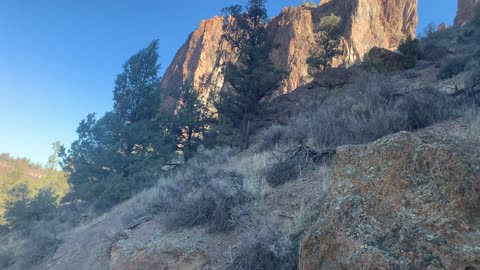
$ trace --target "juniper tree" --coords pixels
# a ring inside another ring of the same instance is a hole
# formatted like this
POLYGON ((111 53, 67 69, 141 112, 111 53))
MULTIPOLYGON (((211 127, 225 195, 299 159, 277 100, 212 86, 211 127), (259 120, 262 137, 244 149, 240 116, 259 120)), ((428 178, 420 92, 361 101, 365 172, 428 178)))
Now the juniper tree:
POLYGON ((96 203, 99 208, 107 208, 130 197, 137 191, 144 189, 155 182, 161 167, 170 157, 175 149, 175 140, 171 131, 171 114, 159 112, 161 98, 158 58, 158 41, 154 41, 146 48, 141 50, 127 61, 123 67, 123 72, 119 74, 115 82, 114 97, 114 110, 105 114, 102 118, 97 120, 94 114, 88 115, 86 119, 81 122, 77 130, 78 138, 72 145, 69 153, 64 160, 64 170, 70 173, 69 182, 72 188, 72 193, 65 198, 70 200, 77 199, 96 203))
POLYGON ((36 222, 43 220, 47 220, 52 219, 57 206, 57 198, 53 191, 49 188, 40 190, 34 198, 27 197, 28 189, 26 186, 22 185, 10 191, 16 199, 7 202, 6 207, 5 218, 9 226, 15 229, 20 228, 27 228, 31 226, 36 222))
POLYGON ((208 129, 212 120, 211 112, 202 101, 197 90, 193 86, 191 83, 187 82, 181 87, 177 91, 179 95, 178 97, 179 105, 172 123, 175 125, 174 131, 178 141, 177 145, 179 145, 185 157, 189 157, 201 141, 202 138, 207 135, 208 129))
POLYGON ((245 8, 238 5, 228 7, 224 9, 226 15, 224 25, 224 39, 232 45, 238 54, 238 62, 228 62, 224 68, 224 85, 220 92, 218 101, 216 105, 220 119, 227 119, 239 133, 241 150, 249 147, 249 139, 252 127, 252 122, 262 105, 262 101, 280 87, 288 72, 275 66, 269 58, 270 53, 276 46, 268 39, 265 26, 267 19, 267 11, 265 7, 266 0, 250 0, 245 8))
POLYGON ((59 162, 59 156, 63 149, 63 147, 60 141, 57 141, 52 144, 52 153, 48 158, 47 166, 46 167, 50 170, 56 170, 59 162))
POLYGON ((417 39, 410 36, 409 35, 406 39, 401 42, 398 48, 398 50, 406 56, 408 57, 410 67, 416 66, 415 65, 420 54, 421 52, 421 45, 420 40, 417 39))
POLYGON ((320 21, 318 25, 318 32, 316 40, 318 45, 311 53, 312 55, 307 60, 307 64, 312 67, 316 71, 323 71, 330 67, 331 67, 333 59, 337 56, 342 54, 343 50, 340 48, 341 28, 341 18, 333 14, 323 17, 320 21))

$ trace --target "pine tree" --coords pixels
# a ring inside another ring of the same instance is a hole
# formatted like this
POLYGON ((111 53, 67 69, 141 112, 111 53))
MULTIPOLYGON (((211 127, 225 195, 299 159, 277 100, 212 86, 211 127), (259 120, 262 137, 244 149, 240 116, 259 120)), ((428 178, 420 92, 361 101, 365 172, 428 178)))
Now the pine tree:
POLYGON ((69 153, 64 160, 64 169, 70 173, 69 182, 72 188, 71 194, 65 198, 69 200, 78 199, 93 202, 100 208, 107 208, 113 205, 131 197, 134 193, 152 185, 156 181, 161 167, 171 156, 175 149, 175 138, 171 131, 171 114, 159 112, 161 98, 158 58, 158 41, 154 40, 147 48, 141 50, 130 58, 123 67, 123 72, 117 76, 114 92, 114 110, 105 114, 102 118, 96 120, 95 115, 91 114, 81 122, 77 130, 78 138, 72 145, 69 153))
POLYGON ((323 17, 318 25, 318 29, 317 40, 318 46, 311 52, 312 56, 307 59, 307 64, 314 69, 314 73, 319 71, 323 71, 331 67, 333 59, 337 56, 342 54, 343 50, 340 48, 341 26, 341 18, 333 14, 323 17))
POLYGON ((179 94, 179 107, 173 121, 176 127, 175 132, 178 139, 178 145, 180 145, 185 157, 190 157, 192 153, 202 140, 203 137, 207 136, 207 133, 212 122, 212 114, 205 105, 200 98, 198 91, 194 89, 191 83, 186 83, 178 90, 179 94))
POLYGON ((27 228, 37 222, 43 220, 48 220, 52 218, 57 207, 57 198, 53 191, 48 188, 40 190, 38 194, 32 199, 27 196, 28 192, 28 188, 24 185, 20 185, 9 192, 16 198, 8 202, 6 206, 5 218, 11 228, 17 229, 18 228, 27 228))
POLYGON ((123 72, 117 76, 115 83, 114 96, 114 111, 123 121, 131 123, 155 117, 160 100, 160 88, 159 90, 160 80, 158 74, 160 67, 157 63, 158 59, 158 40, 154 40, 147 48, 141 50, 130 58, 123 66, 123 72))
POLYGON ((235 49, 238 53, 238 62, 225 64, 224 85, 221 91, 216 105, 220 119, 227 119, 235 129, 239 130, 240 136, 240 149, 246 149, 249 145, 249 140, 252 129, 252 121, 257 115, 262 105, 262 101, 270 95, 281 86, 288 73, 284 70, 276 67, 269 58, 270 52, 277 47, 268 40, 265 25, 268 18, 264 0, 250 0, 245 9, 238 5, 232 6, 224 9, 225 13, 230 16, 233 20, 226 18, 224 26, 225 33, 224 37, 235 49))
POLYGON ((49 157, 48 159, 47 168, 50 170, 57 170, 57 168, 59 161, 60 155, 63 149, 63 147, 60 141, 57 141, 52 144, 52 153, 49 157))

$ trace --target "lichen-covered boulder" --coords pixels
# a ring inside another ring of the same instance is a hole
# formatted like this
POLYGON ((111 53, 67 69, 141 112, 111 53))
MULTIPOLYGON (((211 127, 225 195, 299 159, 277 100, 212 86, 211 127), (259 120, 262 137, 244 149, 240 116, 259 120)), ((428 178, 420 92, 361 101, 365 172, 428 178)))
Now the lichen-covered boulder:
POLYGON ((339 147, 334 160, 334 179, 331 193, 318 223, 310 230, 303 243, 299 269, 304 270, 337 269, 480 269, 480 159, 477 152, 459 144, 446 141, 426 142, 411 133, 402 132, 366 145, 339 147))

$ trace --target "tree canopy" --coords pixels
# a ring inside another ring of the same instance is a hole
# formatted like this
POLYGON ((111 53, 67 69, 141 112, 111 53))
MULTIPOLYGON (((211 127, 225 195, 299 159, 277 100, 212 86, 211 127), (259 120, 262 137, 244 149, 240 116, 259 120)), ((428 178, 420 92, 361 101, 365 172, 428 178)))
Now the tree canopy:
POLYGON ((274 91, 279 89, 287 75, 287 71, 277 67, 271 62, 269 55, 276 46, 268 39, 265 25, 268 18, 264 0, 250 0, 245 8, 237 5, 225 8, 224 12, 234 20, 225 19, 223 38, 233 46, 238 54, 238 62, 230 62, 225 64, 224 85, 220 92, 216 105, 221 122, 228 124, 239 132, 239 144, 242 149, 248 148, 250 135, 252 128, 252 121, 258 113, 264 99, 273 94, 274 91))
POLYGON ((172 114, 159 111, 162 94, 160 87, 158 56, 158 42, 156 39, 147 47, 131 57, 123 66, 123 72, 116 77, 114 92, 114 110, 97 120, 94 114, 89 114, 77 127, 78 138, 72 145, 70 151, 64 160, 64 169, 70 173, 69 182, 72 187, 72 192, 68 198, 93 202, 100 208, 107 208, 130 197, 135 193, 153 184, 161 171, 161 167, 171 156, 175 150, 175 139, 171 125, 172 114))
POLYGON ((317 36, 316 41, 318 45, 311 53, 311 58, 307 59, 307 63, 314 69, 314 72, 323 71, 331 67, 333 59, 337 56, 342 54, 344 52, 340 46, 341 30, 341 17, 332 14, 322 18, 319 23, 317 27, 318 32, 317 36))

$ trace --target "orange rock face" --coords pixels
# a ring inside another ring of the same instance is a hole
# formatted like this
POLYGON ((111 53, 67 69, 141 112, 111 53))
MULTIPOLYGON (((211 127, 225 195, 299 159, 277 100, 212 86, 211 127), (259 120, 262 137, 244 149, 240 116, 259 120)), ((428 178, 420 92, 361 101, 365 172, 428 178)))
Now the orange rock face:
POLYGON ((222 41, 223 29, 223 17, 217 17, 208 20, 202 21, 198 29, 191 33, 186 42, 179 50, 176 54, 173 61, 164 74, 161 84, 165 89, 174 90, 181 86, 184 82, 189 81, 193 83, 195 88, 203 94, 213 89, 220 88, 223 83, 223 77, 221 74, 221 67, 224 62, 234 60, 234 54, 220 55, 222 51, 232 51, 230 47, 226 42, 222 41))
MULTIPOLYGON (((344 26, 342 43, 345 48, 345 54, 334 60, 334 66, 344 65, 348 66, 362 59, 365 54, 373 47, 396 49, 402 39, 414 35, 418 21, 417 14, 417 0, 399 0, 395 1, 373 0, 332 0, 323 2, 320 6, 312 7, 307 5, 295 7, 285 8, 278 16, 271 19, 267 26, 271 40, 281 46, 271 54, 271 58, 274 63, 289 70, 290 74, 283 89, 279 89, 279 94, 289 93, 299 86, 311 81, 306 62, 312 48, 316 46, 314 40, 317 33, 316 26, 322 17, 333 13, 342 18, 344 26)), ((202 96, 207 96, 211 91, 220 89, 223 83, 222 64, 226 61, 234 61, 236 57, 229 45, 222 41, 223 17, 215 17, 201 23, 198 29, 191 34, 186 42, 177 53, 172 63, 167 69, 162 81, 162 87, 166 89, 176 89, 183 81, 191 80, 202 96)))
POLYGON ((458 0, 458 8, 457 15, 455 19, 455 25, 460 25, 468 21, 474 14, 474 13, 477 9, 480 3, 480 0, 458 0))

